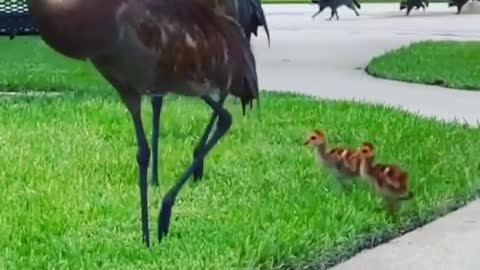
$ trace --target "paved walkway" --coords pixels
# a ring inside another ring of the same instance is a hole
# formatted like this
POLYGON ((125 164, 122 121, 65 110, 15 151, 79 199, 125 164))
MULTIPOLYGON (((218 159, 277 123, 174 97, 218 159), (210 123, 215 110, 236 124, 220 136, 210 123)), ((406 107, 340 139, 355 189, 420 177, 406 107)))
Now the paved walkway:
MULTIPOLYGON (((311 16, 316 10, 316 5, 264 5, 271 29, 272 47, 268 48, 264 33, 260 32, 260 37, 254 40, 254 48, 258 62, 259 82, 262 88, 286 91, 295 91, 331 99, 351 99, 368 102, 378 102, 401 107, 410 111, 447 120, 457 120, 477 125, 480 121, 480 92, 453 90, 439 87, 418 85, 371 78, 362 71, 371 58, 384 52, 415 41, 429 39, 480 40, 480 14, 480 3, 466 6, 464 15, 455 15, 455 8, 448 8, 446 3, 431 3, 426 12, 413 11, 408 18, 399 10, 399 3, 393 4, 362 4, 361 16, 357 17, 345 7, 339 9, 340 21, 324 21, 329 15, 329 9, 312 21, 311 16)), ((431 270, 476 270, 480 269, 480 260, 476 259, 480 251, 480 200, 404 236, 370 250, 364 251, 347 261, 332 268, 332 270, 431 270)))
POLYGON ((261 87, 267 89, 296 91, 334 99, 352 99, 386 103, 431 116, 452 120, 456 117, 474 125, 480 118, 480 96, 477 92, 452 90, 439 87, 418 85, 375 79, 365 75, 363 69, 374 56, 416 40, 461 39, 473 39, 480 40, 479 15, 468 14, 457 16, 454 8, 448 9, 446 3, 432 3, 425 13, 420 10, 411 13, 410 17, 405 17, 403 12, 398 12, 399 4, 362 4, 359 17, 355 17, 352 11, 344 7, 339 9, 340 21, 324 21, 330 15, 328 10, 312 21, 311 16, 317 9, 312 5, 264 5, 271 30, 272 45, 269 49, 264 33, 260 31, 260 38, 254 39, 254 48, 258 62, 259 82, 261 87))

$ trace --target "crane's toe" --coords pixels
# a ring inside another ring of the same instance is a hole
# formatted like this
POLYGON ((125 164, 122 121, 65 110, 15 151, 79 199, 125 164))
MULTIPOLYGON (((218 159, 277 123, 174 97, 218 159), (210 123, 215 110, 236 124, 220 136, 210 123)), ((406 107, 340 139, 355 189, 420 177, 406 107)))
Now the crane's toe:
MULTIPOLYGON (((199 180, 201 180, 203 177, 204 165, 204 160, 202 159, 198 161, 196 165, 197 165, 193 170, 192 177, 193 175, 193 181, 196 182, 199 180)), ((193 154, 193 159, 195 160, 199 153, 199 149, 200 147, 204 147, 204 145, 200 145, 200 146, 194 149, 193 154)))
POLYGON ((202 179, 203 178, 203 174, 204 168, 203 160, 202 160, 198 162, 198 166, 193 170, 193 181, 195 182, 202 179))
POLYGON ((169 194, 167 194, 164 198, 163 200, 161 209, 159 214, 158 229, 158 240, 160 243, 164 236, 166 236, 168 233, 170 222, 171 216, 171 212, 174 202, 174 197, 169 194))

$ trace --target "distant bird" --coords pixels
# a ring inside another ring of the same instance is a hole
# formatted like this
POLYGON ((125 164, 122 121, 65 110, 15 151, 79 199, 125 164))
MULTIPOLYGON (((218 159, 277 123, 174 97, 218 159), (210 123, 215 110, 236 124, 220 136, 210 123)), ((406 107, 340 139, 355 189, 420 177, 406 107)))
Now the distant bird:
POLYGON ((448 7, 456 6, 457 8, 457 14, 460 14, 462 10, 464 5, 471 0, 448 0, 448 7))
POLYGON ((201 169, 203 160, 207 154, 228 131, 232 121, 231 114, 222 106, 229 93, 240 98, 244 112, 246 107, 258 98, 259 93, 255 59, 248 41, 238 23, 218 10, 224 2, 216 0, 215 10, 208 6, 205 0, 68 0, 27 0, 29 11, 37 26, 44 41, 53 49, 64 56, 80 60, 91 61, 100 74, 115 88, 130 114, 134 125, 138 149, 137 156, 141 202, 143 240, 147 247, 151 246, 148 220, 147 175, 150 158, 150 152, 141 117, 141 106, 142 96, 152 96, 154 128, 152 134, 154 157, 156 149, 160 123, 160 116, 164 95, 175 94, 201 98, 214 112, 202 138, 196 148, 196 154, 192 163, 178 181, 164 196, 159 216, 158 235, 159 241, 168 233, 172 208, 177 195, 192 174, 201 169))
POLYGON ((355 12, 356 16, 360 16, 360 15, 356 9, 355 6, 359 9, 361 9, 361 7, 360 3, 356 0, 311 0, 312 5, 313 4, 317 4, 319 8, 319 9, 316 13, 312 15, 312 19, 319 15, 325 8, 329 7, 331 10, 331 16, 328 20, 330 21, 335 15, 337 20, 339 19, 338 13, 337 11, 338 7, 344 5, 355 12))
POLYGON ((426 0, 401 0, 400 3, 400 10, 407 9, 406 14, 406 16, 408 16, 413 8, 414 6, 417 11, 420 8, 424 9, 423 10, 424 13, 426 9, 429 5, 429 2, 426 0))

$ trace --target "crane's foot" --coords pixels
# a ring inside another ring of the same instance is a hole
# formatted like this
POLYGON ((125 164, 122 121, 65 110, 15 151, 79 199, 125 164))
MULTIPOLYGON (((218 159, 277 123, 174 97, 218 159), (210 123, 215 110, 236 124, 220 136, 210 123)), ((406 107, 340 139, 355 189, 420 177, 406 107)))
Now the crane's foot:
MULTIPOLYGON (((193 181, 196 182, 202 179, 203 178, 204 166, 204 160, 202 159, 200 160, 199 160, 196 167, 193 171, 192 175, 193 177, 193 181)), ((203 148, 205 143, 204 141, 203 143, 198 146, 198 147, 194 149, 193 156, 194 161, 197 156, 198 156, 200 147, 203 148)), ((209 129, 209 133, 211 128, 211 126, 209 129)))
POLYGON ((168 234, 171 217, 171 212, 174 202, 174 198, 171 194, 167 194, 164 199, 162 203, 162 205, 159 216, 158 231, 158 241, 161 242, 164 237, 168 234))
POLYGON ((202 179, 203 177, 204 166, 204 162, 202 159, 199 163, 198 167, 193 172, 193 181, 196 182, 202 179))

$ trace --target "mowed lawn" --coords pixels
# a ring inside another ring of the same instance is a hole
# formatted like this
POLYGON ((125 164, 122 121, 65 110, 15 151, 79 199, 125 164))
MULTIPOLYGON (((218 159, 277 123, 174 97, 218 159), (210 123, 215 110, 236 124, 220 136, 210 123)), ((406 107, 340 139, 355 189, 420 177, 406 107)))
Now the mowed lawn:
POLYGON ((473 90, 480 90, 480 42, 476 41, 421 41, 390 51, 373 59, 369 64, 366 71, 374 76, 390 79, 417 83, 437 85, 454 88, 473 90))
MULTIPOLYGON (((358 252, 362 247, 377 244, 432 219, 466 202, 478 194, 480 183, 479 129, 417 117, 391 108, 342 102, 321 101, 306 96, 262 92, 261 119, 255 108, 244 117, 238 101, 230 98, 225 106, 232 112, 234 122, 231 130, 206 160, 205 178, 197 184, 190 183, 183 189, 173 210, 171 233, 160 245, 156 242, 151 250, 145 249, 141 241, 139 195, 137 180, 136 145, 130 117, 111 88, 87 64, 67 60, 54 53, 37 39, 19 38, 14 41, 0 40, 1 89, 11 91, 49 90, 62 92, 60 96, 29 97, 0 95, 0 213, 0 268, 6 269, 187 269, 278 268, 282 266, 315 265, 322 269, 358 252), (367 140, 377 144, 378 161, 396 163, 408 170, 416 197, 403 209, 399 223, 393 223, 379 208, 382 202, 363 185, 355 185, 350 195, 342 192, 328 172, 318 167, 312 150, 303 145, 304 136, 314 127, 327 131, 329 143, 355 146, 367 140)), ((204 103, 196 99, 171 96, 166 100, 161 129, 161 187, 150 189, 150 218, 154 240, 161 197, 180 175, 191 160, 192 151, 211 113, 204 103)), ((144 108, 147 133, 151 131, 151 113, 147 101, 144 108)))

